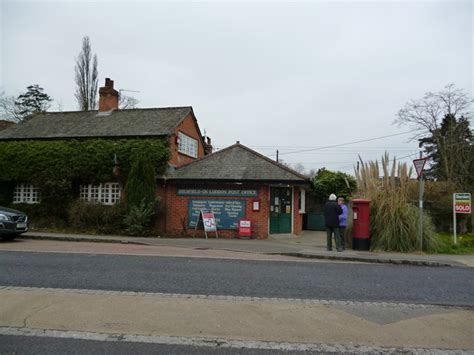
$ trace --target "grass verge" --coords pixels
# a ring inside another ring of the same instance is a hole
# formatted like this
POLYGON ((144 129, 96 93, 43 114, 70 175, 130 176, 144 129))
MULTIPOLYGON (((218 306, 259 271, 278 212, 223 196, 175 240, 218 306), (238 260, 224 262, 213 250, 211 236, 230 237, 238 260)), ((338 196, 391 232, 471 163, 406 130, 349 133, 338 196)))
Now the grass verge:
POLYGON ((457 238, 457 243, 455 246, 452 234, 444 233, 438 233, 437 235, 440 245, 436 249, 432 250, 432 253, 441 254, 474 254, 474 234, 469 234, 459 235, 457 238))

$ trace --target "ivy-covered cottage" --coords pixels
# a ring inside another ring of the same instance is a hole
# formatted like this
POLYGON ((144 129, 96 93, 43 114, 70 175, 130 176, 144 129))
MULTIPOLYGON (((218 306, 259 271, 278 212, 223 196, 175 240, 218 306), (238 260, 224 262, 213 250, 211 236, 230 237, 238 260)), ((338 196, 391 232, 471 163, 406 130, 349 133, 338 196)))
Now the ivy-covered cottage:
POLYGON ((91 202, 112 205, 121 199, 124 180, 129 170, 132 156, 138 152, 144 152, 150 157, 158 173, 163 173, 169 165, 176 167, 190 162, 205 155, 211 151, 210 138, 205 142, 198 125, 192 107, 179 107, 118 110, 119 92, 114 89, 114 82, 107 78, 104 85, 99 91, 99 111, 56 112, 39 114, 23 122, 8 127, 0 132, 0 205, 19 204, 42 204, 53 210, 64 210, 64 206, 72 199, 78 198, 91 202))
MULTIPOLYGON (((299 233, 301 229, 305 190, 308 185, 307 178, 239 144, 230 147, 213 154, 210 139, 202 136, 192 107, 179 107, 119 110, 118 105, 119 93, 114 88, 114 82, 107 78, 104 86, 99 91, 99 109, 95 111, 56 112, 39 114, 25 121, 0 131, 0 205, 22 204, 21 208, 44 217, 49 215, 71 221, 70 205, 74 200, 92 204, 87 208, 89 215, 95 206, 115 204, 123 199, 123 191, 132 161, 137 154, 145 155, 153 164, 156 176, 156 196, 160 198, 158 219, 155 227, 162 233, 172 236, 192 233, 198 209, 208 209, 215 212, 221 236, 235 236, 239 218, 248 218, 254 221, 254 237, 264 238, 270 233, 299 233)), ((97 216, 97 225, 107 224, 100 219, 114 218, 106 214, 97 216)), ((77 208, 73 214, 82 213, 77 208)))

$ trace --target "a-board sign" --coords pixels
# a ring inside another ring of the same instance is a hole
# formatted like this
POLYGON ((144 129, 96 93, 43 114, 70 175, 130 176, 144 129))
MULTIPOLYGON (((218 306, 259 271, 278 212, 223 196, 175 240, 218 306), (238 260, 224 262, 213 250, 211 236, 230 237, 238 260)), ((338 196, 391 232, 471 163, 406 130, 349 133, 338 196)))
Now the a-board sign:
POLYGON ((421 159, 417 159, 413 160, 413 164, 414 164, 416 172, 417 172, 417 177, 420 177, 422 174, 424 169, 425 163, 426 165, 427 158, 419 158, 421 159))
POLYGON ((202 210, 201 209, 198 213, 197 217, 194 224, 195 228, 194 229, 194 236, 196 236, 196 232, 201 223, 204 228, 204 231, 206 239, 208 238, 208 232, 214 232, 217 240, 218 236, 216 224, 214 214, 211 212, 206 212, 202 210))
POLYGON ((196 221, 199 216, 200 211, 208 211, 213 213, 214 215, 216 225, 219 230, 238 230, 238 221, 245 216, 246 204, 246 200, 219 200, 197 199, 190 199, 188 202, 188 226, 192 228, 196 228, 196 221))
POLYGON ((466 214, 470 214, 472 209, 471 206, 471 194, 469 193, 454 193, 453 196, 453 204, 454 212, 457 213, 466 214))
POLYGON ((240 219, 239 222, 239 236, 251 236, 251 220, 249 219, 240 219))
POLYGON ((202 215, 203 223, 205 231, 210 232, 216 231, 216 225, 215 218, 213 213, 210 213, 202 212, 202 215))

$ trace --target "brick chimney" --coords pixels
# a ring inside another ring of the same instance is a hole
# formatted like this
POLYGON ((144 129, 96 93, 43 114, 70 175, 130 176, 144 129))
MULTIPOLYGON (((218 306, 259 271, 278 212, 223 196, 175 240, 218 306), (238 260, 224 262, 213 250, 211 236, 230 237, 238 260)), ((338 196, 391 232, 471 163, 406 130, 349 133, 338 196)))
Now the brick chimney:
POLYGON ((204 137, 205 141, 204 145, 204 149, 205 155, 211 154, 213 151, 213 147, 211 143, 211 138, 209 137, 204 137))
POLYGON ((119 96, 119 92, 114 89, 114 81, 109 78, 105 78, 105 86, 99 89, 99 112, 107 112, 118 108, 119 96))

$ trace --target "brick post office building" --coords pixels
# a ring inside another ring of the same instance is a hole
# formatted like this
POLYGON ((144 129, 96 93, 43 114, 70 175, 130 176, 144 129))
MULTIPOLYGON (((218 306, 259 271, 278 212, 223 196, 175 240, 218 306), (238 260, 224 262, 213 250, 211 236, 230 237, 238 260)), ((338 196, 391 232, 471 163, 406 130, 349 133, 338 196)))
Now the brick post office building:
POLYGON ((200 210, 214 212, 217 222, 219 236, 233 237, 238 235, 237 226, 241 218, 250 219, 252 227, 252 237, 265 238, 270 234, 285 233, 300 234, 305 204, 305 190, 309 185, 308 178, 238 143, 178 168, 172 169, 164 176, 158 179, 158 192, 165 212, 158 226, 168 235, 189 235, 194 233, 200 210))

